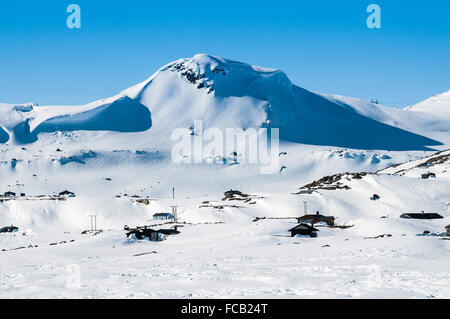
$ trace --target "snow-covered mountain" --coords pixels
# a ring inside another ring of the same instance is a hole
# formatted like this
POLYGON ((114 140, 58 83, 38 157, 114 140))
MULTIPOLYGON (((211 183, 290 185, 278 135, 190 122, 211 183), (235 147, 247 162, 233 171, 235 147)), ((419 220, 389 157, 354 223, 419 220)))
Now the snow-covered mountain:
POLYGON ((192 127, 194 120, 202 120, 204 128, 212 127, 223 128, 253 128, 268 127, 279 128, 281 140, 298 143, 344 147, 358 149, 407 150, 425 150, 432 146, 439 146, 442 141, 433 139, 433 131, 442 132, 442 127, 447 126, 450 115, 437 109, 432 116, 406 110, 397 110, 379 106, 355 99, 314 93, 292 84, 287 75, 283 71, 263 68, 207 55, 197 55, 192 58, 178 60, 163 67, 147 80, 112 97, 82 106, 0 105, 2 112, 0 119, 0 142, 5 143, 10 137, 15 143, 24 144, 37 141, 39 133, 86 130, 92 131, 143 132, 142 139, 152 141, 162 147, 174 129, 192 127), (437 116, 441 116, 440 121, 435 122, 437 116), (429 128, 430 120, 435 125, 429 128))
POLYGON ((403 129, 412 132, 432 138, 439 141, 448 146, 450 142, 449 138, 450 116, 450 94, 447 92, 442 94, 438 94, 424 101, 412 106, 402 109, 393 108, 367 102, 359 99, 333 95, 323 95, 338 103, 343 103, 350 106, 361 115, 369 117, 377 121, 403 129))
POLYGON ((450 151, 435 153, 430 148, 450 148, 450 122, 447 93, 404 110, 385 107, 353 98, 311 92, 293 85, 285 73, 206 55, 197 55, 189 59, 181 59, 164 66, 147 80, 114 96, 85 105, 63 106, 39 106, 35 104, 0 104, 0 228, 12 224, 19 227, 19 233, 0 234, 0 297, 84 298, 149 297, 264 297, 450 297, 449 241, 443 241, 445 226, 450 223, 450 151), (224 154, 223 161, 175 164, 171 157, 173 129, 184 128, 191 136, 195 120, 203 120, 203 128, 280 128, 280 152, 275 154, 280 167, 274 174, 261 174, 258 166, 241 161, 241 155, 224 154), (170 211, 177 204, 180 234, 161 242, 139 241, 125 237, 123 225, 171 228, 175 223, 155 220, 153 214, 170 211), (296 217, 303 216, 305 201, 309 212, 336 216, 336 227, 319 226, 319 238, 291 237, 288 230, 297 225, 296 217), (441 213, 444 218, 436 220, 407 220, 400 218, 401 213, 423 211, 441 213), (68 276, 78 269, 81 278, 79 287, 67 287, 68 276), (223 196, 230 189, 243 191, 247 197, 232 201, 223 196), (80 233, 89 228, 90 215, 97 215, 97 226, 104 232, 80 233), (58 195, 65 190, 73 192, 75 197, 58 195), (427 173, 434 173, 436 178, 421 179, 427 173))
POLYGON ((405 108, 409 110, 416 112, 420 112, 427 113, 447 118, 450 118, 450 90, 441 94, 437 94, 430 98, 415 105, 405 108))

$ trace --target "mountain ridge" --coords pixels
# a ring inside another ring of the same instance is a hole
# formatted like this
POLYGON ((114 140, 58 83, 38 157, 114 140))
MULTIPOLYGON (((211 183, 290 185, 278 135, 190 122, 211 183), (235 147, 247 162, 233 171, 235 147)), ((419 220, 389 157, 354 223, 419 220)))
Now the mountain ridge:
POLYGON ((269 127, 279 128, 281 139, 290 142, 315 145, 345 147, 357 149, 412 150, 430 150, 430 146, 438 146, 443 144, 436 139, 428 137, 427 130, 415 130, 420 117, 414 114, 414 121, 402 121, 403 113, 350 98, 315 93, 299 87, 292 83, 285 72, 279 70, 260 67, 244 63, 199 53, 192 58, 179 59, 162 67, 148 79, 129 88, 112 97, 100 100, 81 106, 32 106, 9 105, 8 115, 0 118, 0 126, 3 130, 1 142, 5 143, 4 134, 15 136, 12 140, 20 144, 35 142, 39 133, 49 133, 67 128, 94 131, 143 132, 150 131, 152 136, 158 136, 166 141, 175 128, 192 126, 194 120, 203 120, 204 127, 231 128, 269 127), (95 109, 108 108, 119 100, 125 101, 117 111, 117 117, 111 121, 129 121, 115 126, 104 125, 106 121, 93 115, 102 112, 95 109), (143 126, 140 117, 126 117, 127 111, 134 112, 139 105, 148 108, 148 112, 141 113, 147 124, 143 126), (84 124, 78 125, 68 122, 80 122, 80 118, 84 118, 84 124), (50 125, 57 122, 61 125, 50 125), (33 134, 37 136, 28 139, 33 134))

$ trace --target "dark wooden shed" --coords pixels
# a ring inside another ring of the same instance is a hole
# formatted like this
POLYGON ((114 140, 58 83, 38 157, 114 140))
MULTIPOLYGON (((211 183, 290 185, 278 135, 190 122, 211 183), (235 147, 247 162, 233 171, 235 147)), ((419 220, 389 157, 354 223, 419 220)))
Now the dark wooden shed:
POLYGON ((16 232, 20 229, 18 227, 14 226, 11 225, 11 226, 4 227, 0 229, 0 233, 9 233, 16 232))
POLYGON ((134 235, 137 239, 142 240, 146 238, 147 238, 152 241, 159 241, 163 240, 163 237, 161 233, 160 233, 156 230, 149 228, 140 228, 136 229, 132 229, 126 234, 128 238, 129 236, 134 235))
POLYGON ((139 227, 135 229, 131 229, 127 226, 123 227, 127 231, 127 237, 129 237, 134 234, 137 239, 142 240, 147 238, 151 241, 160 241, 164 240, 167 236, 180 234, 176 226, 172 229, 160 229, 156 230, 151 228, 146 227, 148 226, 140 227, 139 227))
POLYGON ((75 197, 75 194, 73 192, 66 190, 65 190, 59 193, 60 198, 61 197, 64 196, 71 197, 75 197))
POLYGON ((293 237, 297 235, 304 235, 312 237, 312 238, 317 237, 317 231, 319 231, 318 229, 314 228, 314 227, 304 223, 302 223, 289 230, 290 233, 291 231, 291 237, 293 237))
POLYGON ((14 192, 8 191, 4 193, 4 197, 16 197, 16 193, 14 192))

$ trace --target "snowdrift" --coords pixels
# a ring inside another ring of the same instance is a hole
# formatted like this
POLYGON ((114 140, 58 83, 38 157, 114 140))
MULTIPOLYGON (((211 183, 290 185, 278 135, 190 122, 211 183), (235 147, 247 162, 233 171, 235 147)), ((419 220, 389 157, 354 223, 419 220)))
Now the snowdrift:
POLYGON ((152 123, 150 110, 138 102, 127 97, 123 97, 111 103, 103 105, 87 111, 70 115, 62 115, 50 118, 42 122, 33 130, 30 129, 30 121, 29 119, 17 125, 14 129, 14 135, 15 139, 19 144, 32 143, 38 139, 38 134, 43 132, 48 133, 59 131, 75 131, 79 130, 96 131, 138 132, 146 130, 150 128, 152 123))

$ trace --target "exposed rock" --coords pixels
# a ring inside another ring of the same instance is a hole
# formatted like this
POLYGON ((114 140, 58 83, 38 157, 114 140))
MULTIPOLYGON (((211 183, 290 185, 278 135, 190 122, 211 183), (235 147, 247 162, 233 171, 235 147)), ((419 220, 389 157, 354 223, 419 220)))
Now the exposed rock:
POLYGON ((385 238, 392 237, 392 234, 381 234, 383 235, 379 235, 374 237, 367 237, 363 239, 372 239, 385 238))
POLYGON ((351 173, 337 174, 329 176, 326 176, 322 178, 304 186, 300 188, 300 190, 297 194, 311 193, 315 190, 332 190, 343 189, 348 190, 352 188, 342 182, 345 180, 350 181, 353 179, 361 179, 369 173, 361 172, 363 173, 351 173))
POLYGON ((433 166, 437 164, 443 164, 450 161, 450 154, 440 154, 443 152, 438 152, 437 154, 429 159, 425 162, 418 165, 415 167, 428 167, 433 166))
POLYGON ((200 65, 197 62, 196 66, 192 61, 184 60, 174 64, 169 67, 170 71, 179 73, 181 77, 186 79, 189 82, 196 85, 197 89, 207 89, 207 93, 209 94, 215 91, 214 77, 217 75, 224 76, 226 75, 226 70, 222 67, 215 67, 214 69, 210 70, 201 71, 200 65), (211 72, 208 77, 206 73, 211 72))
POLYGON ((239 200, 244 201, 248 199, 250 195, 248 194, 242 193, 241 191, 235 190, 229 190, 231 191, 227 191, 224 193, 225 197, 221 200, 239 200))

